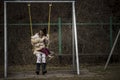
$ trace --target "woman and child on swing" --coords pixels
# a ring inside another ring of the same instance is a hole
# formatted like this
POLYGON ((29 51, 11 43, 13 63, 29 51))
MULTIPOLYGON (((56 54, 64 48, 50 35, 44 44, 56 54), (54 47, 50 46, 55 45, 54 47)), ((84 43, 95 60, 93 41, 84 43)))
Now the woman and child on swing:
POLYGON ((49 35, 48 35, 45 27, 44 29, 42 29, 37 33, 35 35, 31 36, 31 44, 33 45, 34 49, 33 55, 34 54, 35 54, 37 58, 36 65, 36 74, 39 75, 40 71, 40 66, 42 66, 42 75, 45 75, 47 73, 46 66, 46 57, 52 58, 54 56, 49 55, 51 54, 47 47, 47 46, 49 43, 49 35))

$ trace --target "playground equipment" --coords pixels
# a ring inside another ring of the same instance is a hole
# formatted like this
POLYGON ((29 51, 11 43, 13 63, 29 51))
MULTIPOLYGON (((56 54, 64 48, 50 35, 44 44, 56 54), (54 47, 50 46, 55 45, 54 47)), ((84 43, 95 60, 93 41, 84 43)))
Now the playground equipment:
MULTIPOLYGON (((75 1, 73 0, 64 1, 56 0, 50 0, 36 1, 32 0, 34 1, 30 0, 28 0, 22 1, 24 0, 20 1, 21 0, 18 1, 4 1, 4 77, 7 78, 7 56, 8 58, 7 53, 7 45, 8 47, 7 42, 7 4, 10 3, 73 3, 71 4, 72 6, 72 20, 73 18, 72 23, 72 34, 73 38, 72 36, 73 42, 72 41, 73 45, 73 56, 76 55, 76 57, 77 58, 75 58, 73 58, 73 62, 75 61, 75 59, 76 59, 76 66, 77 71, 76 69, 78 76, 80 74, 79 63, 78 48, 77 33, 76 22, 75 7, 75 1)), ((50 33, 50 25, 49 27, 50 23, 50 16, 48 22, 49 23, 48 26, 48 33, 50 33)), ((32 25, 31 27, 31 33, 32 31, 32 25)), ((74 63, 72 64, 75 64, 75 63, 74 63)), ((32 33, 31 34, 32 36, 32 33)))
POLYGON ((104 67, 104 69, 106 69, 108 65, 112 55, 117 42, 120 34, 120 29, 119 29, 118 33, 113 45, 108 57, 108 58, 104 67))

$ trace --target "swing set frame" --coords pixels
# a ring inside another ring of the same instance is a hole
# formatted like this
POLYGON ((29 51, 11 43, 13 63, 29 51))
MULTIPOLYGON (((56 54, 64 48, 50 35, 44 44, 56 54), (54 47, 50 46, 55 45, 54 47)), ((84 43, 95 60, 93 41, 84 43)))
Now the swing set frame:
POLYGON ((64 0, 63 1, 61 0, 36 0, 38 1, 30 0, 17 0, 15 1, 4 1, 4 78, 7 78, 7 72, 8 74, 7 69, 7 65, 8 61, 7 60, 8 56, 7 47, 8 49, 7 44, 7 4, 10 3, 71 3, 72 7, 72 46, 73 50, 72 48, 73 54, 73 66, 75 69, 75 58, 76 60, 76 67, 77 75, 79 75, 80 74, 79 63, 78 46, 77 35, 76 20, 75 5, 75 1, 73 0, 66 0, 68 1, 64 0))

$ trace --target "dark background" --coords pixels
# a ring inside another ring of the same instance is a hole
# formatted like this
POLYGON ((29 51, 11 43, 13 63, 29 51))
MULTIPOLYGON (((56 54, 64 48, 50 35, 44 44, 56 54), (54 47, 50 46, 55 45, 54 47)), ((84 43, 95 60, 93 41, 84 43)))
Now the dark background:
MULTIPOLYGON (((77 25, 78 37, 78 42, 80 58, 80 61, 86 63, 84 62, 89 62, 96 63, 105 62, 110 51, 110 31, 109 24, 107 25, 81 25, 77 25)), ((104 23, 110 23, 110 16, 112 19, 113 23, 120 23, 120 0, 76 0, 76 14, 77 22, 80 23, 99 23, 103 22, 104 23)), ((17 26, 9 25, 8 26, 8 64, 10 65, 27 64, 31 64, 35 63, 35 57, 32 53, 30 39, 30 30, 29 25, 27 26, 15 25, 17 26)), ((12 24, 29 23, 29 19, 28 10, 27 4, 23 3, 23 4, 18 3, 14 4, 15 3, 9 3, 7 6, 7 22, 8 24, 12 24)), ((58 18, 61 17, 62 21, 62 22, 66 23, 67 22, 72 22, 72 11, 71 4, 67 3, 63 3, 59 4, 52 4, 51 22, 58 22, 58 18)), ((31 9, 32 19, 33 23, 46 23, 48 20, 48 4, 41 4, 33 3, 35 4, 31 4, 31 9)), ((72 49, 71 26, 65 25, 67 26, 62 26, 62 54, 72 54, 72 49)), ((3 25, 4 9, 3 1, 1 1, 0 4, 0 53, 0 65, 3 65, 4 55, 4 27, 3 25)), ((54 51, 57 55, 58 53, 58 27, 56 26, 51 26, 51 39, 50 50, 54 51)), ((120 38, 119 38, 113 54, 114 54, 113 59, 112 57, 113 62, 120 62, 119 56, 120 51, 119 46, 120 48, 120 38)), ((113 41, 114 41, 118 31, 119 28, 120 30, 120 25, 113 25, 112 29, 113 33, 113 41)), ((68 55, 69 56, 63 56, 63 64, 69 63, 73 62, 71 60, 72 57, 68 55)), ((33 26, 33 32, 35 33, 39 31, 42 28, 48 26, 33 26)), ((57 58, 56 58, 50 63, 53 64, 57 63, 57 58)))

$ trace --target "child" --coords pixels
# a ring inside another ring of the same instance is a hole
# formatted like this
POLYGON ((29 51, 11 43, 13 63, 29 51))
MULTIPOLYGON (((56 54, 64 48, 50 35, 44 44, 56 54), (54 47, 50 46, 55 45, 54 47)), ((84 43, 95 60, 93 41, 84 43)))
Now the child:
POLYGON ((45 75, 43 74, 47 73, 46 66, 46 59, 47 55, 48 57, 52 57, 48 54, 50 54, 50 51, 45 47, 48 45, 49 41, 49 37, 46 33, 46 29, 41 29, 39 33, 37 33, 33 36, 31 36, 31 44, 33 45, 34 49, 33 55, 34 54, 35 54, 37 58, 36 67, 36 74, 39 75, 40 67, 41 64, 42 66, 42 74, 45 75))

